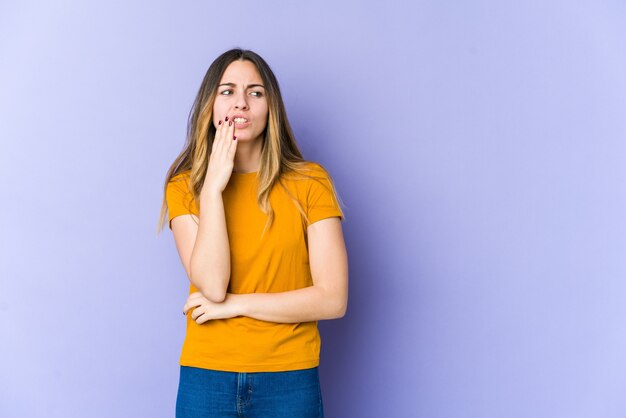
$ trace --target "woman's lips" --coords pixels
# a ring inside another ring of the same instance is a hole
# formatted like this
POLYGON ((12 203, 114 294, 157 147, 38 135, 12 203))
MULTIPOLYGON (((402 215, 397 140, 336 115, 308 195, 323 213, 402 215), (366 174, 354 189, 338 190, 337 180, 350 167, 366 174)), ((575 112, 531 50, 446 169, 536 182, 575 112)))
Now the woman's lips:
POLYGON ((247 127, 252 123, 249 121, 245 122, 243 122, 241 123, 235 122, 235 128, 240 129, 242 129, 247 127))

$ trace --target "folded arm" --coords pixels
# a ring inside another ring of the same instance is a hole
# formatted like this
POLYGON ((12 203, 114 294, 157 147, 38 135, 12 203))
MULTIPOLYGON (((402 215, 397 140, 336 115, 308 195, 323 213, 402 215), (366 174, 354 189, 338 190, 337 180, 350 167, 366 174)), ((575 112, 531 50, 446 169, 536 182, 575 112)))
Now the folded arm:
POLYGON ((224 301, 230 276, 230 256, 229 243, 226 226, 223 200, 220 192, 216 193, 207 193, 202 196, 201 212, 199 218, 190 214, 179 216, 172 219, 172 229, 176 245, 183 265, 190 281, 206 298, 213 302, 220 302, 224 301))
POLYGON ((307 232, 308 236, 309 258, 313 286, 284 292, 274 293, 227 294, 224 303, 228 305, 235 316, 242 315, 266 321, 284 323, 295 323, 338 318, 343 317, 347 309, 348 293, 348 265, 347 254, 340 220, 337 216, 321 220, 309 225, 307 232))
POLYGON ((313 286, 284 292, 239 294, 227 293, 225 299, 221 302, 212 301, 200 292, 191 293, 183 309, 185 315, 192 309, 192 318, 199 324, 214 319, 232 318, 238 316, 246 316, 270 322, 285 323, 293 323, 340 318, 346 314, 348 297, 348 260, 340 220, 337 216, 315 222, 308 227, 309 261, 312 276, 313 286))
POLYGON ((340 318, 345 315, 348 302, 348 259, 340 219, 335 217, 320 220, 310 225, 307 230, 309 246, 309 260, 313 285, 305 288, 275 293, 256 293, 238 294, 228 293, 224 302, 231 304, 234 313, 266 321, 289 323, 313 321, 328 319, 340 318))

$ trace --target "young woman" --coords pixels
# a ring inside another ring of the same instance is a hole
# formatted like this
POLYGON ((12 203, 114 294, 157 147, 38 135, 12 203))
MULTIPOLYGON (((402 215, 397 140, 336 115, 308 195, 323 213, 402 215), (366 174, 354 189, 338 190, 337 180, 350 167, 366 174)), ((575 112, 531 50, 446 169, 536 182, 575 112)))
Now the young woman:
POLYGON ((268 64, 257 54, 249 50, 233 49, 222 54, 211 65, 204 78, 190 114, 186 145, 166 175, 160 229, 164 226, 167 211, 177 250, 190 282, 190 294, 183 308, 187 321, 187 331, 180 359, 180 377, 176 406, 176 417, 324 417, 318 371, 320 343, 317 320, 341 318, 346 312, 348 293, 348 265, 341 225, 343 217, 331 177, 321 165, 303 159, 288 122, 278 83, 268 64))

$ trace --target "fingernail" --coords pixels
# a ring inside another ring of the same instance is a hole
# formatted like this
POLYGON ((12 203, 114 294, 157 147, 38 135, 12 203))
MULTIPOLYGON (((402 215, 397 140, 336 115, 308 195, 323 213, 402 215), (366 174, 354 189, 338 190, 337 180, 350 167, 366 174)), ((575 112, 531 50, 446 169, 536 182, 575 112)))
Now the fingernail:
POLYGON ((234 135, 233 140, 236 140, 236 136, 235 137, 234 135))
POLYGON ((219 125, 223 124, 222 123, 221 119, 218 124, 219 125))
POLYGON ((226 116, 225 119, 225 121, 228 121, 228 116, 226 116))

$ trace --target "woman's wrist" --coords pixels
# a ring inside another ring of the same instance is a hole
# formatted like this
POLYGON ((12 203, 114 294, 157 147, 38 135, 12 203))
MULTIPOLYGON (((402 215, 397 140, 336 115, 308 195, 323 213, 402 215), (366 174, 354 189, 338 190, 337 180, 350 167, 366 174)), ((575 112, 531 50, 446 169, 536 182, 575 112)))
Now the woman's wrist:
POLYGON ((232 314, 232 317, 242 316, 246 316, 245 304, 243 303, 243 299, 245 299, 245 295, 241 294, 227 293, 225 302, 229 305, 229 310, 232 314))
POLYGON ((222 198, 222 191, 221 191, 217 188, 209 186, 205 186, 201 191, 200 198, 201 201, 208 201, 222 198))

